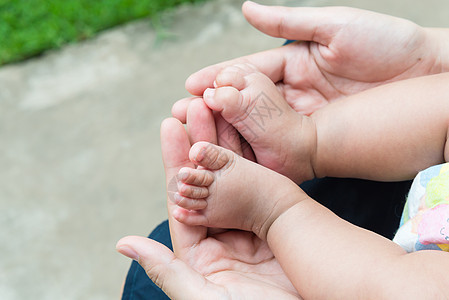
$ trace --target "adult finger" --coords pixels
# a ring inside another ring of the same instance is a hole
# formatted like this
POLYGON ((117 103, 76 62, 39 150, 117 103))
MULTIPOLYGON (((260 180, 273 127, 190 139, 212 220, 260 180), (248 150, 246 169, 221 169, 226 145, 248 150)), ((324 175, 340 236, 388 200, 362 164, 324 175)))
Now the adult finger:
POLYGON ((212 111, 207 107, 202 98, 196 98, 190 102, 187 110, 187 114, 186 118, 187 122, 187 131, 189 135, 190 142, 192 145, 197 142, 202 141, 206 141, 217 145, 217 130, 216 130, 214 117, 212 111))
POLYGON ((188 107, 192 101, 198 98, 199 97, 189 97, 181 99, 174 103, 171 110, 172 116, 177 119, 182 123, 185 124, 187 120, 187 111, 188 107))
POLYGON ((217 138, 218 142, 217 145, 228 149, 236 153, 241 156, 243 155, 239 134, 237 130, 222 117, 220 113, 215 113, 215 119, 217 131, 217 138))
POLYGON ((243 3, 242 10, 244 15, 248 22, 253 26, 264 33, 274 37, 279 37, 287 39, 309 41, 313 41, 327 46, 338 31, 346 24, 360 14, 361 10, 351 8, 339 7, 294 7, 268 6, 260 5, 250 1, 243 3))
POLYGON ((133 236, 129 236, 121 239, 117 244, 116 248, 118 252, 137 261, 145 270, 149 278, 167 294, 172 299, 218 299, 221 288, 210 282, 180 259, 175 256, 167 247, 153 240, 143 237, 133 236))
POLYGON ((257 67, 260 71, 269 77, 273 82, 277 82, 283 79, 284 71, 284 62, 287 55, 292 48, 288 46, 285 46, 238 58, 203 68, 199 71, 190 75, 186 81, 185 86, 189 93, 193 95, 202 96, 205 89, 214 87, 213 84, 218 73, 225 67, 243 63, 250 63, 257 67))
POLYGON ((177 119, 169 118, 162 122, 161 127, 161 142, 162 154, 166 176, 167 192, 168 197, 167 202, 170 231, 174 250, 177 256, 183 258, 191 247, 199 242, 206 237, 207 229, 201 226, 193 227, 182 224, 173 218, 174 211, 179 208, 170 199, 177 190, 177 175, 180 169, 184 167, 194 168, 194 164, 189 159, 190 144, 188 135, 183 126, 177 119))

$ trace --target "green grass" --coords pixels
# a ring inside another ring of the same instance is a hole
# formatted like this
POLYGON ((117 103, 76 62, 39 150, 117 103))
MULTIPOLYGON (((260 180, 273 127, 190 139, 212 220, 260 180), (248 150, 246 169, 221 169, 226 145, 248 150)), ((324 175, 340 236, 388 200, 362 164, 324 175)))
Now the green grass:
POLYGON ((183 3, 201 2, 205 0, 0 0, 0 65, 19 61, 40 54, 46 50, 60 47, 67 43, 82 40, 91 37, 100 31, 132 20, 147 17, 157 18, 158 14, 167 9, 183 3))

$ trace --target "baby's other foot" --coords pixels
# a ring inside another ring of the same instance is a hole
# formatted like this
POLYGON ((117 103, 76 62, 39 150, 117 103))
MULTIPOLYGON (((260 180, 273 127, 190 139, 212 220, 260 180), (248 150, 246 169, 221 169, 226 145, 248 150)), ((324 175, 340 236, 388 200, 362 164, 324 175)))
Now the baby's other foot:
POLYGON ((273 82, 265 75, 249 64, 239 64, 223 69, 217 76, 215 82, 216 88, 206 90, 203 96, 205 102, 211 109, 220 112, 225 120, 235 127, 251 146, 255 154, 258 163, 286 176, 298 183, 315 177, 311 161, 315 147, 315 127, 313 122, 309 117, 300 115, 289 106, 273 82))
POLYGON ((199 142, 192 146, 189 156, 191 161, 205 169, 182 168, 178 175, 178 191, 173 200, 179 207, 174 213, 174 217, 179 221, 188 225, 200 225, 210 227, 239 229, 253 232, 263 239, 272 223, 280 214, 306 196, 294 183, 287 178, 275 172, 241 157, 229 150, 206 142, 199 142))

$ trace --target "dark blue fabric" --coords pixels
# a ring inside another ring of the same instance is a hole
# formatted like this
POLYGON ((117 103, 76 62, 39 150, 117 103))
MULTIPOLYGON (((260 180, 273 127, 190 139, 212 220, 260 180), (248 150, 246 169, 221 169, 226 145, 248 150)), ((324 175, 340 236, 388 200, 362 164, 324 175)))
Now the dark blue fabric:
POLYGON ((323 178, 305 182, 300 186, 308 195, 322 204, 331 210, 340 217, 356 225, 375 232, 387 238, 392 239, 398 227, 402 212, 405 204, 406 196, 411 187, 412 181, 396 182, 379 182, 357 179, 329 178, 323 178))
MULTIPOLYGON (((388 238, 392 238, 398 226, 406 195, 411 185, 411 181, 394 183, 386 183, 355 179, 322 178, 303 183, 300 187, 310 196, 314 199, 318 201, 344 219, 354 224, 378 233, 388 238)), ((168 298, 147 276, 144 270, 137 262, 133 261, 126 279, 123 296, 123 300, 160 300, 168 298)), ((148 237, 164 244, 172 250, 168 221, 163 221, 148 237)))
POLYGON ((283 44, 286 45, 291 44, 292 43, 296 41, 297 40, 285 40, 287 41, 283 44))
MULTIPOLYGON (((136 261, 133 260, 127 276, 122 297, 123 300, 134 300, 147 299, 156 300, 169 299, 162 290, 157 287, 148 277, 145 271, 136 261)), ((168 221, 164 221, 154 229, 149 238, 157 241, 163 244, 172 250, 172 244, 169 230, 168 221)))

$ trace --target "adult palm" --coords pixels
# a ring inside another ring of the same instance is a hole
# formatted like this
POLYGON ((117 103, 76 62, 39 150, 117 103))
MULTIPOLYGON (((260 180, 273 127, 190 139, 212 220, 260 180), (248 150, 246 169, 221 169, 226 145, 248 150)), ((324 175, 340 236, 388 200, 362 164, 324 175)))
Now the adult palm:
MULTIPOLYGON (((243 12, 249 23, 261 31, 272 36, 301 41, 287 46, 258 53, 205 68, 190 76, 186 82, 186 89, 194 95, 201 95, 207 87, 212 87, 216 75, 224 66, 245 62, 252 63, 276 82, 288 102, 296 111, 309 114, 329 102, 388 82, 442 72, 441 50, 437 38, 438 30, 425 29, 407 20, 359 9, 342 7, 306 8, 269 7, 249 2, 243 4, 243 12)), ((182 121, 185 116, 185 107, 189 100, 184 99, 174 106, 174 116, 182 121)))
MULTIPOLYGON (((300 297, 286 276, 266 244, 251 233, 239 231, 227 231, 222 233, 214 234, 201 240, 196 244, 183 251, 175 251, 176 255, 164 246, 152 240, 143 237, 129 236, 120 240, 117 247, 120 252, 127 255, 126 247, 132 248, 138 255, 137 260, 146 271, 150 279, 163 289, 168 296, 173 299, 296 299, 300 297)), ((171 229, 173 239, 185 238, 188 236, 177 236, 177 232, 171 229)))
POLYGON ((120 240, 117 245, 117 249, 122 253, 137 260, 146 271, 149 277, 173 299, 217 299, 221 298, 238 299, 298 299, 299 295, 292 285, 280 266, 267 244, 252 233, 234 230, 210 229, 200 226, 187 226, 175 220, 173 216, 180 208, 170 201, 170 193, 174 190, 170 185, 182 167, 194 167, 188 157, 191 143, 202 140, 217 142, 217 138, 213 115, 205 106, 202 101, 196 101, 195 109, 191 110, 192 119, 188 124, 189 137, 181 123, 177 120, 172 118, 164 121, 161 127, 161 140, 163 157, 168 187, 168 210, 170 229, 173 245, 174 253, 164 246, 152 240, 142 237, 129 236, 120 240))

